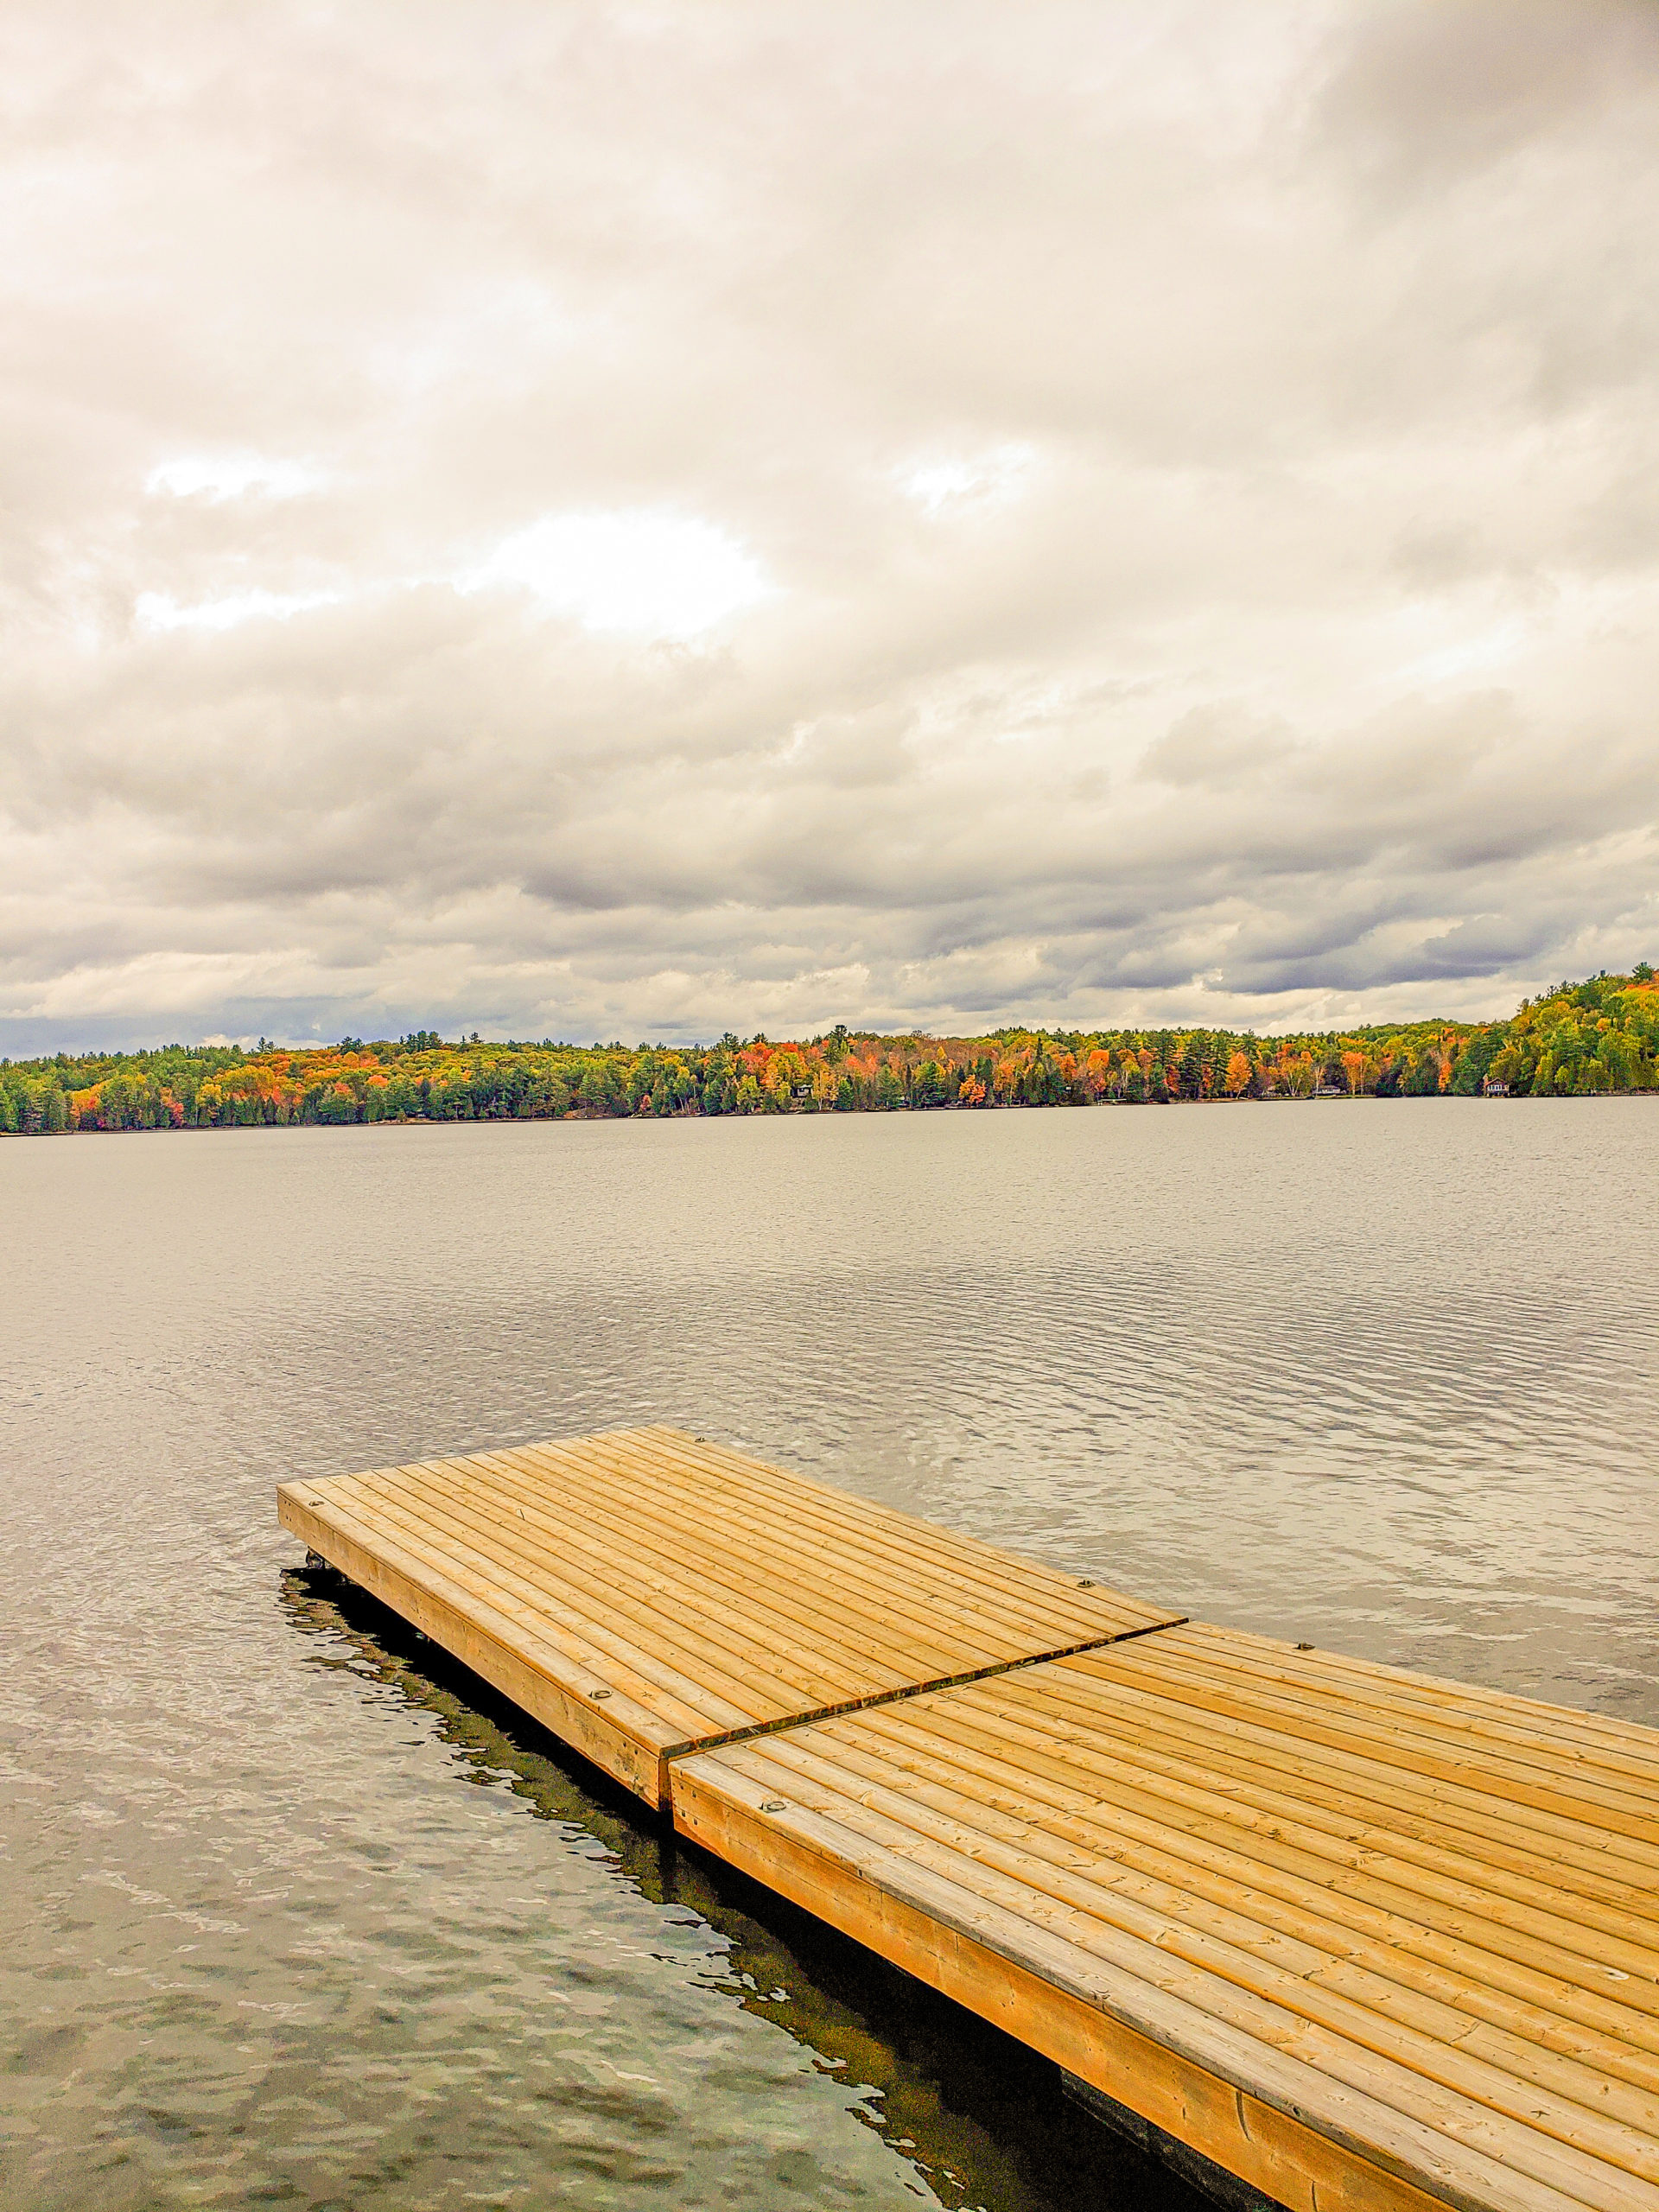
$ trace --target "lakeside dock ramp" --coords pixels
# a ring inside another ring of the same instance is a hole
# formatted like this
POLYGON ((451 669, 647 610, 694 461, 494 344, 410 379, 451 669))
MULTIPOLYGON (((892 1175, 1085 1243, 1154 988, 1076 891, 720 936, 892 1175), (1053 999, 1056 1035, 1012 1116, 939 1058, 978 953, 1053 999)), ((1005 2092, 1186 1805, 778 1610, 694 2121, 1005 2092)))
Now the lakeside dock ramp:
POLYGON ((674 1431, 652 1427, 279 1487, 283 1527, 669 1818, 682 1834, 1046 2055, 1091 2092, 1293 2212, 1659 2212, 1659 1732, 1201 1624, 674 1431))

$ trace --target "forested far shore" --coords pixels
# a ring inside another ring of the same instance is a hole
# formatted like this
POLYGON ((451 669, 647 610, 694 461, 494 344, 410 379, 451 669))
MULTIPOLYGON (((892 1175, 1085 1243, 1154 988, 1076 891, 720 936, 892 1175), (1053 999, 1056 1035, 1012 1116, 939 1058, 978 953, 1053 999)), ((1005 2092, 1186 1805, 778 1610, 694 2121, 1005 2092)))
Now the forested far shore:
POLYGON ((1659 1089, 1659 987, 1645 962, 1629 973, 1562 984, 1503 1020, 1477 1025, 1432 1020, 1278 1038, 1203 1028, 1077 1032, 1010 1027, 969 1038, 835 1029, 801 1041, 734 1036, 697 1047, 443 1039, 432 1031, 369 1042, 349 1037, 325 1047, 198 1046, 0 1062, 0 1134, 423 1121, 695 1116, 1436 1096, 1584 1096, 1659 1089))

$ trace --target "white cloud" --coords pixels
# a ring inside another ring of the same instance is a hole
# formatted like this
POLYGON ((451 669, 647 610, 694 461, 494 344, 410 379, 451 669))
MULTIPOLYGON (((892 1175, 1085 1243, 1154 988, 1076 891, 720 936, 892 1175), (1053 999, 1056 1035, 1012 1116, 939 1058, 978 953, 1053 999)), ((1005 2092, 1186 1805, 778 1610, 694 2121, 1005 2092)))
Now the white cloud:
POLYGON ((1406 684, 1439 685, 1455 679, 1460 681, 1479 674, 1488 676, 1512 662, 1529 640, 1528 625, 1513 618, 1485 632, 1456 641, 1398 669, 1395 681, 1406 684))
POLYGON ((700 518, 650 511, 551 514, 505 538, 483 564, 458 578, 460 588, 469 593, 503 588, 527 589, 550 611, 573 617, 589 629, 688 639, 772 594, 754 558, 727 534, 700 518))
POLYGON ((1005 503, 1020 493, 1036 459, 1034 451, 1028 444, 1007 444, 971 458, 958 456, 906 466, 896 474, 900 490, 931 516, 970 504, 989 505, 1005 503))
POLYGON ((182 607, 168 594, 156 592, 139 593, 135 604, 135 613, 139 627, 153 632, 195 628, 222 632, 260 618, 284 620, 319 607, 339 604, 344 594, 330 591, 282 594, 257 588, 182 607))
POLYGON ((228 454, 188 454, 159 463, 150 470, 145 480, 145 492, 152 496, 165 494, 181 499, 205 497, 213 505, 252 494, 276 501, 295 498, 324 487, 330 480, 329 473, 313 463, 290 459, 271 458, 245 452, 228 454))

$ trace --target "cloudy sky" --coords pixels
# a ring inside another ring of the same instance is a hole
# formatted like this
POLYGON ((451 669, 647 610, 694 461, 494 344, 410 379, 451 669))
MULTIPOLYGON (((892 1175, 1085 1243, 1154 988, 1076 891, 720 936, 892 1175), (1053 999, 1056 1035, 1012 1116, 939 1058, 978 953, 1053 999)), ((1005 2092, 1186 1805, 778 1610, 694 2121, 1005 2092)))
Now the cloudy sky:
POLYGON ((1417 1013, 1504 1011, 1536 984, 1659 953, 1659 12, 1646 0, 1255 0, 586 5, 575 0, 143 4, 15 0, 0 15, 0 1052, 204 1036, 389 1034, 414 1026, 591 1040, 877 1026, 1178 1020, 1274 1028, 1417 1013))

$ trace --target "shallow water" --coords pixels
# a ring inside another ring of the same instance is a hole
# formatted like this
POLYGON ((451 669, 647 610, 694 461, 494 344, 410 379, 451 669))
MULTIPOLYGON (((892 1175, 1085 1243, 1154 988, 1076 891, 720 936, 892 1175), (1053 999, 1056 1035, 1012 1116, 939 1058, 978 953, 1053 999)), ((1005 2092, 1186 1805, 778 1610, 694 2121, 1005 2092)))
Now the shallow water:
POLYGON ((1659 1102, 1630 1099, 296 1130, 0 1142, 0 1538, 4 1564, 0 1729, 0 2195, 8 2206, 580 2207, 973 2206, 1028 2212, 1192 2201, 1062 2101, 1052 2070, 694 1853, 371 1605, 306 1577, 271 1509, 274 1481, 638 1421, 672 1421, 1201 1616, 1659 1724, 1655 1344, 1659 1310, 1659 1102))

